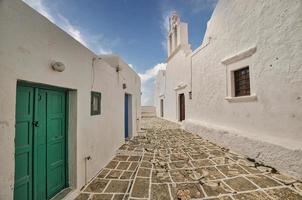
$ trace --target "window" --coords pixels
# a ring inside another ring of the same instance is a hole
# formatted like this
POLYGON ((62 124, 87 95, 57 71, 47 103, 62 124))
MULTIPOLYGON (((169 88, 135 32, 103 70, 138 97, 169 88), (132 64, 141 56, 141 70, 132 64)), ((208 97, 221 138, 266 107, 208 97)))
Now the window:
POLYGON ((97 92, 91 92, 91 115, 100 115, 101 113, 101 93, 97 92))
POLYGON ((245 96, 250 95, 250 82, 249 71, 249 67, 247 67, 234 71, 234 77, 235 95, 236 97, 241 96, 245 96))
POLYGON ((225 100, 232 102, 244 102, 257 101, 257 96, 254 89, 255 81, 256 81, 253 76, 253 56, 257 50, 257 46, 252 47, 243 51, 235 53, 234 55, 226 58, 221 61, 226 67, 226 95, 225 100))

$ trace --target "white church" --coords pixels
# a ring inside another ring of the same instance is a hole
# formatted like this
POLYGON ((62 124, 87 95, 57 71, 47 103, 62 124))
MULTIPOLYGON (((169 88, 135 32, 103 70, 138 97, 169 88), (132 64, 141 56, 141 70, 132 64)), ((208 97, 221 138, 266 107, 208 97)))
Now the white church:
POLYGON ((159 71, 155 84, 155 103, 157 115, 165 119, 181 123, 184 129, 190 132, 197 133, 202 137, 238 152, 267 165, 276 167, 279 171, 302 178, 302 24, 302 2, 298 0, 286 1, 238 1, 220 0, 217 5, 207 25, 207 30, 200 46, 196 50, 191 50, 188 38, 188 24, 181 21, 176 12, 172 13, 169 23, 169 32, 167 36, 168 53, 166 70, 159 71))

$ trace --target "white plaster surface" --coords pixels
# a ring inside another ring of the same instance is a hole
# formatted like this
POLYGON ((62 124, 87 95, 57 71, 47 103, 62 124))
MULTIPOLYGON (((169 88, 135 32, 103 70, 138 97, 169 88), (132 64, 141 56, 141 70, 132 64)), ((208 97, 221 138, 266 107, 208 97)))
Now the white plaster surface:
MULTIPOLYGON (((164 118, 174 121, 178 121, 178 94, 184 93, 186 100, 188 99, 188 93, 190 89, 190 69, 186 63, 189 63, 191 58, 188 56, 191 52, 187 39, 180 37, 181 41, 179 46, 173 51, 167 61, 167 66, 165 71, 161 71, 158 75, 156 81, 155 101, 156 111, 159 117, 160 109, 160 99, 164 99, 164 118)), ((184 32, 187 32, 187 27, 185 23, 180 23, 181 30, 184 32)), ((187 108, 188 101, 185 102, 187 108)))
MULTIPOLYGON (((155 81, 155 88, 154 99, 154 103, 156 111, 156 115, 158 116, 162 116, 160 114, 160 101, 162 98, 164 103, 165 102, 165 98, 166 84, 165 78, 166 74, 166 70, 160 70, 156 76, 155 81)), ((162 108, 165 110, 165 107, 162 108)))
MULTIPOLYGON (((302 85, 302 56, 302 42, 301 38, 302 32, 302 1, 296 1, 263 1, 251 1, 243 2, 220 0, 208 25, 205 38, 212 38, 209 45, 200 51, 195 53, 192 58, 193 80, 192 89, 193 93, 192 106, 190 107, 189 118, 216 125, 238 129, 242 132, 252 134, 260 140, 267 136, 278 138, 280 145, 286 140, 290 140, 294 143, 300 142, 299 148, 302 148, 302 101, 301 97, 302 85), (257 95, 257 101, 232 103, 225 100, 226 88, 226 66, 220 62, 225 58, 237 54, 251 47, 257 45, 257 51, 249 58, 251 90, 257 95)), ((283 147, 291 148, 284 143, 283 147)))
POLYGON ((140 116, 140 78, 126 63, 116 56, 104 56, 108 59, 96 59, 92 68, 92 60, 96 55, 59 28, 21 1, 15 0, 1 0, 0 5, 0 112, 0 159, 1 163, 0 176, 0 199, 13 199, 14 175, 14 152, 15 122, 16 90, 17 80, 24 80, 32 82, 67 88, 71 90, 70 95, 69 141, 69 151, 70 185, 77 192, 85 183, 84 157, 89 155, 93 158, 87 164, 87 179, 91 179, 111 158, 114 154, 116 149, 124 142, 124 93, 132 94, 132 123, 133 131, 131 135, 135 136, 139 128, 140 116), (101 115, 90 116, 90 91, 98 91, 102 93, 101 115), (54 72, 49 65, 54 61, 64 62, 66 68, 64 72, 54 72), (123 69, 117 73, 115 67, 107 60, 113 60, 123 69), (127 86, 126 90, 122 88, 124 82, 127 86))
MULTIPOLYGON (((180 82, 189 86, 184 88, 186 103, 186 120, 184 124, 186 129, 197 132, 212 139, 219 143, 255 157, 260 153, 257 159, 285 172, 301 177, 302 123, 302 50, 302 1, 298 0, 288 1, 284 0, 276 1, 272 0, 262 1, 255 0, 247 1, 238 1, 220 0, 217 5, 207 25, 207 29, 201 46, 188 55, 180 49, 173 57, 169 57, 164 81, 157 79, 157 88, 161 88, 165 83, 165 110, 164 115, 166 119, 177 121, 178 115, 177 97, 175 88, 180 82), (248 65, 250 69, 250 81, 252 97, 238 100, 227 94, 230 87, 227 78, 228 70, 239 67, 248 65), (218 131, 214 128, 212 137, 210 131, 204 127, 218 127, 224 131, 218 131), (188 93, 192 89, 192 100, 188 99, 188 93), (247 57, 243 52, 248 50, 252 53, 247 57), (229 62, 221 63, 229 58, 234 58, 229 62), (225 131, 230 134, 223 134, 225 131)), ((160 106, 158 99, 155 104, 158 113, 160 106)))

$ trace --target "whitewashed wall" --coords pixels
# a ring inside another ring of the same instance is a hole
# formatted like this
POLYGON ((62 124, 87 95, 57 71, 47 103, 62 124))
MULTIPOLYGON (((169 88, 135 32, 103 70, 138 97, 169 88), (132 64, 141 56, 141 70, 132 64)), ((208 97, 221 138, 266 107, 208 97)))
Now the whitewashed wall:
POLYGON ((16 87, 18 80, 24 80, 36 83, 40 83, 72 89, 70 101, 69 136, 69 152, 70 183, 72 188, 78 191, 85 183, 84 157, 89 155, 93 158, 87 164, 88 179, 92 178, 111 158, 114 154, 116 149, 124 142, 124 92, 132 94, 133 137, 136 133, 136 129, 139 125, 140 115, 140 78, 129 66, 120 59, 119 62, 122 69, 119 73, 103 59, 95 61, 94 69, 95 79, 92 85, 92 60, 96 55, 76 41, 70 36, 21 1, 13 0, 1 0, 0 5, 0 112, 0 160, 1 164, 0 175, 0 199, 13 199, 14 175, 14 149, 15 127, 16 87), (91 90, 102 92, 101 115, 90 116, 90 94, 91 90), (62 62, 66 65, 66 69, 63 73, 54 72, 49 66, 53 60, 62 62), (122 83, 127 83, 127 89, 122 89, 122 83))
MULTIPOLYGON (((250 1, 220 0, 208 24, 202 45, 191 54, 192 64, 184 58, 176 57, 169 61, 174 69, 180 69, 186 62, 186 71, 192 67, 192 98, 186 106, 186 119, 184 123, 184 128, 190 131, 198 133, 204 137, 230 148, 241 152, 259 161, 275 167, 281 171, 291 174, 300 178, 302 177, 302 58, 302 42, 301 38, 302 32, 302 2, 298 0, 287 1, 283 0, 277 2, 273 0, 262 1, 254 0, 250 1), (225 99, 230 95, 226 92, 230 86, 227 80, 227 70, 234 65, 224 65, 221 61, 235 56, 247 54, 246 50, 252 48, 256 50, 252 55, 235 63, 236 67, 249 65, 250 73, 252 98, 239 101, 234 98, 225 99)), ((174 85, 170 83, 188 80, 190 73, 178 74, 185 71, 177 71, 167 74, 166 95, 171 96, 174 91, 174 85)), ((176 100, 165 102, 173 106, 167 107, 170 116, 176 115, 174 105, 176 100)), ((168 118, 174 120, 172 116, 168 118)))
POLYGON ((172 38, 172 40, 167 39, 168 52, 167 65, 165 71, 160 71, 156 77, 155 85, 155 103, 157 115, 160 116, 160 99, 163 99, 164 114, 164 118, 170 120, 174 121, 178 121, 179 115, 178 95, 184 92, 185 98, 185 103, 187 108, 188 100, 188 95, 191 87, 190 76, 191 71, 189 65, 191 59, 190 55, 192 51, 188 42, 188 26, 185 22, 180 22, 178 16, 176 22, 175 20, 176 30, 173 24, 172 20, 170 18, 170 27, 169 34, 172 38), (175 29, 177 32, 177 40, 175 40, 175 33, 175 29))
POLYGON ((193 107, 199 109, 192 109, 191 118, 196 118, 222 125, 236 128, 261 135, 261 131, 273 137, 285 138, 300 139, 302 142, 302 125, 301 121, 302 107, 301 91, 302 87, 302 56, 302 42, 301 38, 302 32, 302 2, 298 0, 288 1, 283 0, 277 3, 273 0, 260 2, 255 0, 242 3, 235 1, 226 1, 222 0, 218 4, 207 28, 204 44, 208 42, 208 37, 212 38, 209 45, 202 50, 193 54, 193 107), (250 65, 251 87, 259 100, 243 103, 231 103, 224 99, 226 95, 226 66, 220 62, 225 58, 234 55, 255 45, 257 50, 248 64, 250 65))
POLYGON ((166 71, 164 70, 160 70, 156 76, 155 81, 155 88, 154 99, 154 103, 156 110, 156 114, 157 116, 161 116, 160 113, 160 100, 162 99, 164 100, 165 98, 164 93, 165 95, 166 85, 165 86, 166 71))
MULTIPOLYGON (((179 108, 178 95, 184 92, 185 98, 185 103, 186 109, 188 106, 189 99, 188 97, 188 93, 190 90, 190 69, 188 64, 190 60, 190 58, 186 52, 180 49, 175 55, 168 60, 166 70, 166 89, 164 103, 164 118, 174 121, 178 121, 179 117, 179 108)), ((185 111, 187 115, 187 110, 185 111)))

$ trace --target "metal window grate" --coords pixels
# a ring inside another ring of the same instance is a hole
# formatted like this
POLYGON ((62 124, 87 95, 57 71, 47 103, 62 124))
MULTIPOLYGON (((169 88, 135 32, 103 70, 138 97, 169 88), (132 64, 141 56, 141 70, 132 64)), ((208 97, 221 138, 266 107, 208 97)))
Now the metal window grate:
POLYGON ((235 96, 245 96, 250 95, 250 80, 249 71, 249 67, 247 67, 234 71, 234 78, 235 92, 235 96))

